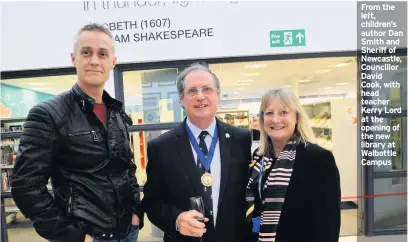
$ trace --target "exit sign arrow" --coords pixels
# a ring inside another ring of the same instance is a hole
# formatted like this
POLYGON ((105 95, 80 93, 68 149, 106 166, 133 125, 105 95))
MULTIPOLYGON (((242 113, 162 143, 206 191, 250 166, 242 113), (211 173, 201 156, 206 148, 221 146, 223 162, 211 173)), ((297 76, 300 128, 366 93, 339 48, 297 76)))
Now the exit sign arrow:
POLYGON ((296 36, 296 37, 298 40, 299 44, 302 44, 302 40, 304 37, 304 36, 300 31, 296 36))

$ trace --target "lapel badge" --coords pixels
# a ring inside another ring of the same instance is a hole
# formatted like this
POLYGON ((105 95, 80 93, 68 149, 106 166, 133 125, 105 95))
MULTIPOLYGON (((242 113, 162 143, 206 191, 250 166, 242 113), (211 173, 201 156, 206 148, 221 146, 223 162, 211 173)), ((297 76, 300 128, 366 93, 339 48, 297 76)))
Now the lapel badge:
POLYGON ((227 133, 225 134, 226 138, 230 138, 230 137, 229 133, 227 133))

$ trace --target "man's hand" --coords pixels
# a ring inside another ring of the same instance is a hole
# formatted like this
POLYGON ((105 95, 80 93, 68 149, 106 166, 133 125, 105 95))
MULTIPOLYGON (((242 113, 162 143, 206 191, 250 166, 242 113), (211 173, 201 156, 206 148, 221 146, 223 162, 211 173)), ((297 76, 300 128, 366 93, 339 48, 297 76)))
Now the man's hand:
MULTIPOLYGON (((182 235, 196 237, 200 237, 206 232, 205 225, 203 222, 199 222, 196 218, 203 218, 202 214, 194 210, 189 210, 191 211, 184 212, 179 215, 176 220, 177 228, 178 226, 179 231, 182 235)), ((208 222, 209 220, 208 218, 204 218, 204 222, 208 222)))
POLYGON ((132 220, 132 225, 137 225, 137 227, 140 223, 139 217, 137 215, 133 215, 132 220))
POLYGON ((93 238, 87 234, 85 238, 85 241, 83 242, 93 242, 93 238))

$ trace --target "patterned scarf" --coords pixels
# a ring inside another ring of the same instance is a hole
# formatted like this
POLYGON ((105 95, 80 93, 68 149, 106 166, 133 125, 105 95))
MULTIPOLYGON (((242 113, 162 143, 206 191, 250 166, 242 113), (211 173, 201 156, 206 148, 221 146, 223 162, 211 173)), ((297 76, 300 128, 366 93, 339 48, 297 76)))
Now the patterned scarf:
POLYGON ((262 219, 260 220, 259 241, 275 241, 276 233, 282 209, 285 199, 286 193, 290 180, 296 155, 296 149, 300 139, 295 136, 288 142, 280 154, 272 168, 271 167, 273 159, 271 155, 258 156, 257 152, 259 148, 255 151, 250 168, 250 176, 246 191, 246 197, 247 211, 246 216, 248 224, 252 225, 252 219, 258 216, 262 219), (262 166, 262 180, 267 178, 262 189, 262 200, 260 199, 259 192, 259 182, 261 166, 262 166))

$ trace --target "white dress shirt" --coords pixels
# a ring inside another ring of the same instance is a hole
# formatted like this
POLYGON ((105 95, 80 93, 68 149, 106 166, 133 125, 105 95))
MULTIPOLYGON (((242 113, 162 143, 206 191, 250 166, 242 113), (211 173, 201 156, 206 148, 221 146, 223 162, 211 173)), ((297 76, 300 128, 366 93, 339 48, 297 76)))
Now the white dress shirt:
MULTIPOLYGON (((212 193, 213 211, 214 225, 215 227, 216 222, 218 207, 219 193, 220 189, 221 173, 221 160, 220 156, 219 143, 218 138, 217 143, 215 148, 214 155, 210 166, 211 174, 213 178, 212 193)), ((190 122, 188 117, 186 123, 199 144, 199 136, 201 132, 205 130, 210 134, 205 137, 205 140, 208 150, 211 146, 211 142, 214 135, 215 130, 216 126, 216 121, 215 116, 210 126, 206 129, 201 129, 197 127, 190 122)), ((190 143, 194 157, 196 166, 197 164, 197 155, 195 151, 190 141, 190 143)))

